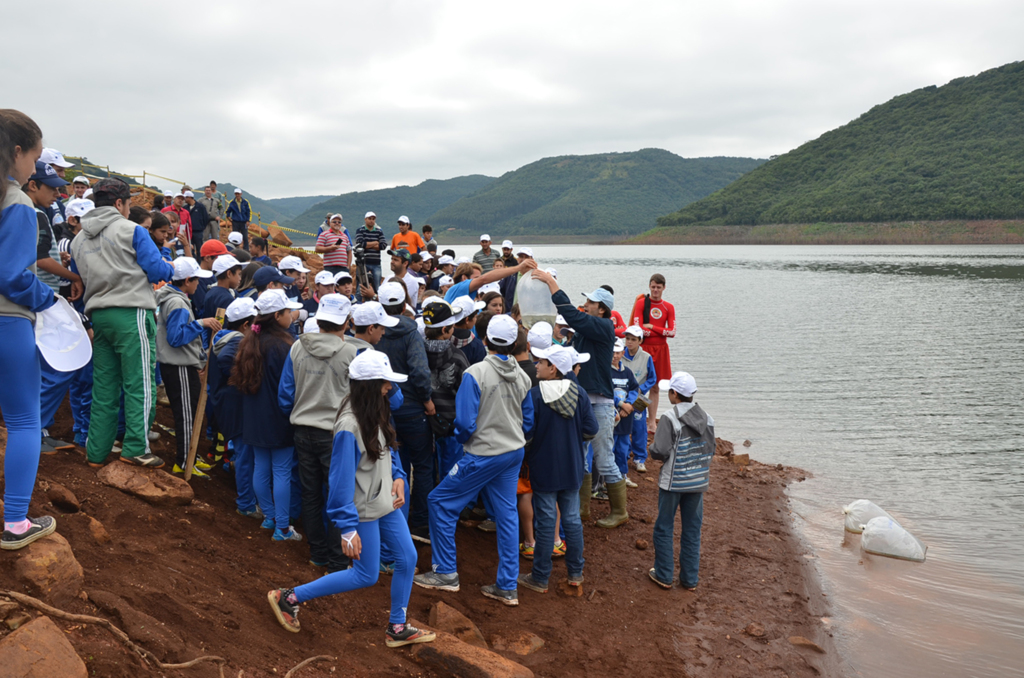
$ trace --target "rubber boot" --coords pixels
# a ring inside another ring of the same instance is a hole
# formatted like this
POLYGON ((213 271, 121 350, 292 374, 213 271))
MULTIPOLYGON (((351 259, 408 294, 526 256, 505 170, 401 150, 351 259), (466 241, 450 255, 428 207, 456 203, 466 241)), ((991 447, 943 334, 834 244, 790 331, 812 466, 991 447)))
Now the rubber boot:
POLYGON ((629 518, 626 508, 627 498, 627 488, 624 479, 614 483, 607 484, 607 490, 609 497, 609 501, 611 508, 611 512, 606 518, 596 521, 598 526, 609 529, 617 527, 627 522, 629 518))
POLYGON ((590 508, 592 492, 591 490, 592 484, 592 473, 586 473, 583 478, 583 481, 579 491, 580 505, 580 516, 582 521, 590 521, 590 508))

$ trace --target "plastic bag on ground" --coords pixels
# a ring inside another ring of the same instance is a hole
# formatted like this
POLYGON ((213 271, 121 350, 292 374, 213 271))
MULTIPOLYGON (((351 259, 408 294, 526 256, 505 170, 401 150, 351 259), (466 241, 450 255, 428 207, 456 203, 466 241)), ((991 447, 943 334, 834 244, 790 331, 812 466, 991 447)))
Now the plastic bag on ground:
POLYGON ((858 534, 862 532, 862 526, 866 525, 871 519, 878 517, 886 517, 891 519, 892 516, 872 502, 867 500, 861 499, 853 502, 842 509, 845 515, 844 528, 846 531, 858 534))
POLYGON ((918 562, 925 562, 927 547, 891 517, 880 516, 872 519, 864 526, 861 541, 861 547, 866 553, 918 562))

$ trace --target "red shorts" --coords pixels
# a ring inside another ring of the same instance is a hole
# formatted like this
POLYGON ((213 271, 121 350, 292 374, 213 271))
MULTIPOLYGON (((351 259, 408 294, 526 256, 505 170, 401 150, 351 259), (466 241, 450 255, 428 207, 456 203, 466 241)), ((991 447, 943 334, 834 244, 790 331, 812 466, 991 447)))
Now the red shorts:
POLYGON ((657 376, 658 380, 670 379, 672 375, 672 369, 669 349, 666 344, 652 344, 642 346, 643 350, 650 354, 652 358, 657 376))

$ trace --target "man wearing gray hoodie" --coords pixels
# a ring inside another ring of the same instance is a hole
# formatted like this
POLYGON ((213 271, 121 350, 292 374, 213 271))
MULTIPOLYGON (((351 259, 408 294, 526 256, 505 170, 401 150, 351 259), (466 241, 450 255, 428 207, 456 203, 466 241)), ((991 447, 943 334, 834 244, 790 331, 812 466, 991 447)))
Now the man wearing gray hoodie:
POLYGON ((93 187, 92 199, 97 207, 81 218, 82 229, 70 245, 75 270, 83 279, 85 311, 92 321, 94 333, 93 346, 94 383, 92 408, 87 446, 87 458, 90 466, 101 467, 111 452, 117 430, 121 395, 123 389, 126 427, 121 456, 123 462, 159 468, 164 463, 149 451, 148 432, 155 418, 156 386, 155 380, 156 332, 154 283, 172 279, 173 267, 163 260, 149 233, 128 219, 131 198, 129 186, 118 178, 105 178, 93 187))

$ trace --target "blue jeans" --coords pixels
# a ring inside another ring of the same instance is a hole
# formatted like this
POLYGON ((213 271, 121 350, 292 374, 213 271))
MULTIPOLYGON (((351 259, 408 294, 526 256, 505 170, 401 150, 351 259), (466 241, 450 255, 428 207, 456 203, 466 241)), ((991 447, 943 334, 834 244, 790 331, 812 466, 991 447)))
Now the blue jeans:
POLYGON ((236 504, 237 509, 244 512, 252 511, 257 505, 256 496, 254 490, 254 453, 252 447, 243 443, 240 437, 232 440, 232 444, 234 453, 233 458, 234 475, 237 495, 236 504))
POLYGON ((41 360, 37 351, 33 326, 29 319, 3 315, 0 319, 0 341, 4 349, 0 352, 0 372, 4 377, 3 386, 0 390, 0 408, 8 434, 4 460, 4 522, 19 522, 26 519, 38 469, 41 436, 40 405, 41 380, 40 365, 41 360))
POLYGON ((679 512, 682 526, 679 551, 680 567, 679 581, 682 586, 689 588, 697 587, 700 555, 700 544, 703 509, 703 492, 672 492, 659 489, 658 506, 658 514, 653 531, 653 539, 655 551, 655 576, 659 581, 668 583, 673 581, 674 565, 674 541, 675 513, 679 512))
POLYGON ((519 524, 516 497, 519 473, 525 451, 521 448, 498 456, 479 456, 466 453, 430 494, 429 507, 432 561, 435 571, 441 574, 457 573, 455 532, 459 514, 481 491, 489 510, 494 512, 494 520, 497 525, 497 544, 499 559, 496 583, 501 590, 516 590, 519 560, 518 548, 519 524))
POLYGON ((300 603, 315 598, 373 586, 378 581, 381 544, 385 542, 394 558, 394 570, 391 583, 391 608, 389 622, 394 623, 405 623, 408 604, 410 598, 417 555, 407 524, 400 511, 393 511, 377 520, 358 523, 357 530, 363 548, 358 558, 352 560, 352 569, 334 572, 310 583, 295 588, 295 595, 300 603))
POLYGON ((648 435, 647 432, 647 410, 645 409, 640 412, 632 415, 632 422, 630 451, 637 463, 645 463, 648 455, 647 446, 648 435))
MULTIPOLYGON (((412 484, 411 498, 408 511, 410 527, 419 527, 428 524, 428 496, 434 488, 436 459, 434 454, 432 434, 422 406, 418 403, 407 403, 393 413, 397 440, 400 444, 398 451, 403 469, 412 484)), ((407 482, 406 496, 409 501, 409 491, 407 482)))
POLYGON ((622 435, 616 434, 613 440, 613 451, 615 463, 622 476, 628 475, 628 458, 630 446, 630 435, 626 434, 622 435))
POLYGON ((592 440, 593 452, 593 473, 602 477, 606 483, 611 484, 622 480, 622 474, 615 463, 613 448, 615 407, 611 401, 606 403, 593 403, 592 409, 599 426, 597 436, 592 440))
POLYGON ((552 553, 555 541, 555 525, 557 518, 556 506, 561 512, 561 524, 565 536, 566 552, 566 567, 569 575, 582 575, 584 563, 583 553, 584 549, 583 527, 579 512, 579 489, 554 492, 533 492, 534 524, 536 542, 531 576, 539 583, 546 584, 551 575, 552 563, 552 553))
POLYGON ((289 527, 289 513, 292 500, 292 471, 295 459, 294 447, 268 448, 252 446, 255 461, 254 476, 254 489, 259 505, 265 516, 274 518, 278 530, 287 531, 289 527))

